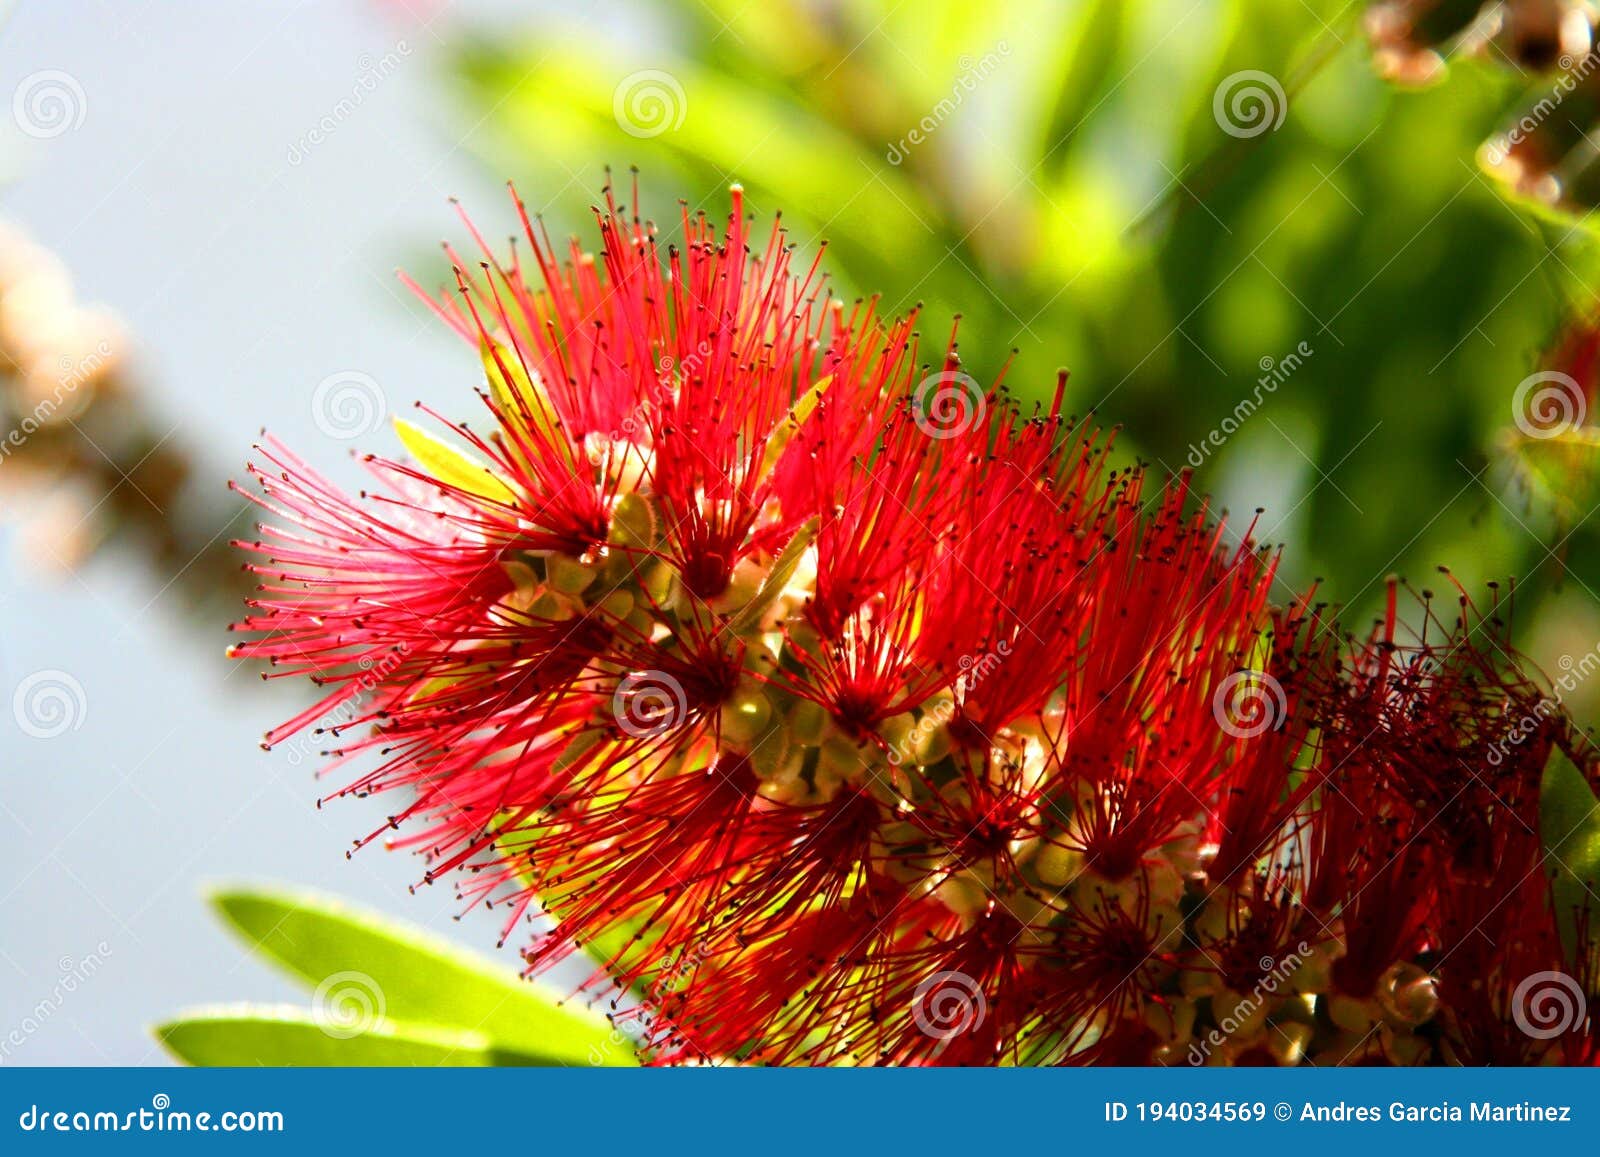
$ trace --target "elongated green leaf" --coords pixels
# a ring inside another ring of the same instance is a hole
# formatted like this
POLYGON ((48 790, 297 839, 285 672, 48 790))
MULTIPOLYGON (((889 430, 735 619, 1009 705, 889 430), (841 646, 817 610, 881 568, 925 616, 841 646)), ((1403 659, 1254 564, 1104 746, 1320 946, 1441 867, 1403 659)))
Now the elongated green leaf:
POLYGON ((573 1063, 634 1064, 633 1051, 604 1017, 583 1008, 562 1005, 552 993, 424 931, 348 905, 323 894, 252 887, 226 887, 214 891, 210 899, 229 924, 256 950, 317 991, 319 1004, 337 1009, 348 1001, 359 1011, 371 1005, 387 1018, 483 1034, 498 1048, 573 1063))
POLYGON ((742 631, 756 624, 782 593, 783 589, 793 577, 806 550, 815 539, 818 528, 817 519, 812 519, 800 527, 776 559, 772 568, 755 598, 732 620, 732 630, 742 631))
POLYGON ((1554 901, 1564 944, 1570 961, 1576 956, 1578 914, 1587 908, 1591 938, 1600 930, 1600 804, 1579 769, 1560 751, 1555 751, 1545 769, 1541 800, 1541 832, 1552 872, 1554 901))
POLYGON ((891 252, 902 262, 935 261, 946 252, 931 245, 936 236, 928 222, 939 220, 917 183, 811 110, 771 94, 752 91, 692 60, 667 60, 659 67, 636 72, 577 45, 555 56, 538 49, 478 44, 462 48, 456 66, 478 96, 497 107, 492 136, 522 150, 530 142, 560 152, 562 145, 593 140, 588 132, 599 129, 602 141, 631 126, 630 149, 675 159, 682 166, 737 178, 759 203, 776 187, 785 187, 784 214, 810 219, 816 227, 826 223, 829 244, 849 250, 861 271, 892 274, 891 252), (875 195, 863 199, 861 180, 871 180, 875 195), (809 164, 794 166, 794 156, 807 156, 809 164))
POLYGON ((1128 0, 1095 0, 1079 9, 1065 41, 1069 53, 1063 53, 1055 61, 1054 75, 1044 73, 1037 79, 1049 100, 1041 102, 1048 108, 1048 120, 1040 125, 1041 135, 1034 147, 1035 155, 1059 171, 1076 141, 1109 90, 1123 74, 1119 67, 1134 23, 1128 0))
POLYGON ((513 1052, 498 1047, 484 1034, 382 1020, 367 1024, 331 1024, 311 1010, 291 1006, 240 1003, 194 1009, 154 1028, 158 1040, 175 1058, 195 1066, 422 1066, 475 1067, 501 1065, 560 1065, 568 1061, 513 1052))

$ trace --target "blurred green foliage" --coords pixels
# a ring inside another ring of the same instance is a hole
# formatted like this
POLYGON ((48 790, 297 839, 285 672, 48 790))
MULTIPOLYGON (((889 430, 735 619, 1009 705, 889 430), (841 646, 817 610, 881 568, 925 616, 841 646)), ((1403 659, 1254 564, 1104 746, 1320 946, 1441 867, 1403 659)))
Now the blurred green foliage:
MULTIPOLYGON (((1395 90, 1374 75, 1356 4, 1334 0, 1014 0, 992 4, 717 0, 670 0, 642 11, 634 38, 531 26, 525 39, 462 35, 451 50, 454 73, 483 122, 472 138, 495 174, 512 177, 557 231, 579 230, 609 166, 639 166, 646 210, 669 229, 676 200, 721 216, 729 182, 743 183, 758 214, 781 210, 797 245, 828 241, 827 265, 844 294, 879 293, 891 313, 924 301, 927 356, 942 346, 952 313, 961 313, 961 350, 973 374, 986 381, 1018 349, 1006 382, 1020 396, 1042 397, 1060 365, 1071 368, 1073 404, 1123 426, 1122 448, 1170 471, 1196 464, 1199 484, 1237 512, 1265 505, 1259 537, 1289 545, 1283 576, 1294 588, 1323 575, 1325 596, 1365 616, 1392 570, 1429 586, 1434 565, 1447 562, 1466 584, 1519 575, 1519 609, 1557 594, 1592 617, 1600 565, 1580 517, 1558 522, 1496 465, 1514 394, 1566 313, 1594 295, 1592 241, 1579 227, 1508 203, 1475 163, 1475 150, 1537 82, 1508 69, 1458 60, 1446 83, 1419 93, 1395 90), (1235 89, 1250 82, 1268 103, 1266 125, 1233 122, 1235 89)), ((1599 638, 1592 621, 1569 621, 1552 655, 1599 638)))

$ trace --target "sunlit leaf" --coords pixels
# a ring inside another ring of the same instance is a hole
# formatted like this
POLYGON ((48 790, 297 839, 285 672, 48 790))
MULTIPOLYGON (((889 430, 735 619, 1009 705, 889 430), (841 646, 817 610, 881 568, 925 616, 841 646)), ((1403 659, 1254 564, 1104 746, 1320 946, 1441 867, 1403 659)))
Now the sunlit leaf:
POLYGON ((359 1031, 326 1022, 313 1011, 292 1006, 241 1003, 197 1008, 155 1027, 156 1038, 176 1058, 194 1066, 292 1066, 473 1067, 503 1065, 562 1065, 572 1061, 504 1050, 483 1034, 382 1020, 361 1026, 359 1031))
POLYGON ((815 539, 818 527, 817 519, 811 519, 798 530, 779 554, 755 598, 740 611, 729 624, 729 629, 737 633, 746 630, 758 622, 779 597, 794 575, 806 551, 815 539))
POLYGON ((488 465, 446 443, 432 434, 396 416, 394 426, 402 443, 424 472, 441 482, 464 491, 500 501, 509 501, 514 497, 510 489, 496 477, 488 465))
POLYGON ((345 997, 373 1004, 390 1018, 485 1034, 501 1048, 585 1064, 597 1056, 610 1064, 632 1064, 631 1050, 621 1044, 606 1018, 583 1008, 560 1004, 554 994, 426 932, 316 893, 232 886, 212 893, 212 901, 231 926, 255 949, 333 1003, 345 997))

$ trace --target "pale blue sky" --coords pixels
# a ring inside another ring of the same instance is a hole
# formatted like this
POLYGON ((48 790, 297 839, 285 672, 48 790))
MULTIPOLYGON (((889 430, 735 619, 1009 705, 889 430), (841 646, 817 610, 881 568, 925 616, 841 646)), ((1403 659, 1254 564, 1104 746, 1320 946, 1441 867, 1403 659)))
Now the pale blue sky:
MULTIPOLYGON (((312 419, 316 383, 341 370, 370 375, 394 409, 464 396, 475 378, 471 354, 399 293, 392 269, 421 242, 457 232, 445 198, 455 194, 495 215, 504 211, 503 186, 476 167, 461 129, 475 121, 442 99, 430 34, 360 0, 299 4, 23 0, 0 35, 0 93, 7 101, 25 78, 43 69, 66 71, 83 89, 83 123, 53 139, 32 140, 0 117, 1 211, 67 260, 82 299, 115 307, 137 336, 142 375, 157 407, 219 474, 240 464, 263 424, 317 462, 348 473, 350 443, 327 438, 312 419), (369 71, 385 72, 354 108, 337 108, 369 71), (307 132, 332 114, 335 127, 308 148, 307 132), (380 66, 406 40, 397 68, 380 66)), ((359 801, 315 811, 311 763, 257 750, 260 733, 300 702, 224 662, 222 622, 203 632, 184 622, 174 594, 114 554, 102 556, 79 576, 54 581, 26 570, 0 532, 0 689, 8 703, 18 682, 41 669, 68 671, 84 688, 82 726, 50 740, 26 736, 0 711, 0 1040, 46 1003, 51 1011, 0 1064, 160 1063, 145 1026, 185 1004, 243 998, 292 999, 295 991, 246 957, 206 914, 197 889, 209 878, 262 877, 322 886, 429 925, 492 953, 493 920, 453 923, 454 893, 445 886, 408 894, 421 862, 375 848, 346 862, 350 839, 382 822, 379 804, 359 801), (62 969, 92 953, 105 956, 93 978, 62 995, 62 969)))

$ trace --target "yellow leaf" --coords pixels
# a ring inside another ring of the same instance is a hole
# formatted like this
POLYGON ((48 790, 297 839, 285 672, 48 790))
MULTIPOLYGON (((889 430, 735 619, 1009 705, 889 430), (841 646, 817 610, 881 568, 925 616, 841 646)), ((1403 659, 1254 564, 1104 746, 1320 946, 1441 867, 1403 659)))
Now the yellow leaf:
POLYGON ((771 432, 766 445, 760 472, 763 476, 776 466, 794 433, 804 425, 814 411, 821 397, 831 383, 832 374, 820 379, 799 398, 792 407, 789 415, 771 432))
POLYGON ((424 472, 440 482, 467 492, 497 501, 507 502, 514 499, 514 493, 493 474, 488 465, 468 454, 451 446, 424 430, 398 417, 393 420, 396 431, 402 443, 424 472))
POLYGON ((559 445, 565 445, 565 439, 560 433, 559 416, 540 384, 534 380, 525 368, 518 353, 497 343, 484 341, 480 352, 491 394, 502 414, 508 419, 529 422, 532 428, 559 445))

